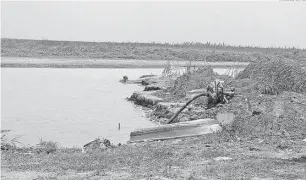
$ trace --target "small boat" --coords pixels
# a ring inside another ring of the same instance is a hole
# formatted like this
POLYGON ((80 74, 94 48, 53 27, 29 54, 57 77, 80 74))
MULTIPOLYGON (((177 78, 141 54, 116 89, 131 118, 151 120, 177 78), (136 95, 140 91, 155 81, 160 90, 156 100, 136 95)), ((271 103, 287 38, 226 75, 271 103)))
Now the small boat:
POLYGON ((216 132, 222 129, 217 120, 207 118, 209 119, 202 119, 190 121, 162 125, 157 127, 140 129, 132 132, 130 134, 130 139, 129 143, 147 141, 163 140, 170 139, 181 138, 185 137, 196 136, 216 132))

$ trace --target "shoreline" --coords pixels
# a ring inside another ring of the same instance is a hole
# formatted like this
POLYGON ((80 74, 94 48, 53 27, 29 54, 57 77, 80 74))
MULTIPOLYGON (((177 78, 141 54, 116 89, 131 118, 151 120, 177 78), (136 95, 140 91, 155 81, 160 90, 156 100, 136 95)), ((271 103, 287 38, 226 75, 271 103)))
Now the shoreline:
MULTIPOLYGON (((278 112, 280 108, 289 110, 289 107, 296 107, 299 112, 296 116, 304 114, 302 110, 306 101, 302 94, 287 92, 276 97, 268 95, 257 96, 241 90, 247 85, 242 81, 232 84, 236 89, 238 96, 234 96, 228 103, 203 111, 203 107, 197 109, 196 105, 190 105, 191 111, 187 110, 183 113, 181 119, 186 118, 192 120, 208 116, 215 116, 217 112, 228 111, 241 115, 246 125, 237 123, 228 124, 223 131, 194 137, 185 137, 178 139, 174 139, 123 144, 113 148, 103 149, 84 154, 79 148, 60 148, 51 153, 47 153, 48 147, 37 152, 26 148, 14 151, 3 151, 1 159, 2 178, 8 179, 12 177, 18 178, 25 177, 29 179, 74 179, 78 178, 91 179, 225 179, 229 178, 238 179, 244 178, 249 179, 289 179, 293 177, 298 180, 306 177, 305 161, 306 153, 306 141, 302 121, 293 119, 290 123, 299 122, 300 128, 292 129, 288 127, 289 135, 281 135, 279 130, 271 128, 270 134, 261 134, 254 129, 252 123, 257 121, 259 130, 265 131, 274 122, 278 122, 282 127, 290 118, 292 111, 286 111, 282 118, 271 116, 264 109, 269 109, 278 112), (253 114, 247 107, 246 97, 251 99, 249 103, 262 115, 253 114), (301 136, 290 136, 293 131, 301 136), (266 121, 261 121, 262 117, 266 117, 266 121)), ((181 98, 174 101, 169 98, 171 94, 163 93, 162 89, 166 88, 168 80, 158 79, 154 81, 153 77, 146 86, 148 91, 141 91, 141 93, 151 91, 143 94, 149 101, 144 98, 137 98, 139 102, 143 99, 143 103, 138 106, 148 108, 149 114, 160 116, 160 122, 172 112, 176 112, 175 102, 179 107, 181 98), (153 107, 157 107, 153 100, 152 95, 168 100, 168 104, 160 103, 159 109, 155 109, 158 114, 154 114, 153 107), (152 90, 158 88, 162 90, 152 90)), ((188 82, 195 77, 203 79, 209 75, 201 72, 189 77, 188 82)), ((186 99, 181 99, 186 103, 186 99)))
POLYGON ((195 67, 204 66, 210 66, 214 68, 242 68, 247 66, 250 62, 212 62, 196 61, 174 60, 149 60, 127 59, 90 59, 68 58, 35 58, 5 57, 1 57, 1 67, 4 68, 163 68, 170 62, 171 66, 178 68, 183 68, 187 66, 195 67))

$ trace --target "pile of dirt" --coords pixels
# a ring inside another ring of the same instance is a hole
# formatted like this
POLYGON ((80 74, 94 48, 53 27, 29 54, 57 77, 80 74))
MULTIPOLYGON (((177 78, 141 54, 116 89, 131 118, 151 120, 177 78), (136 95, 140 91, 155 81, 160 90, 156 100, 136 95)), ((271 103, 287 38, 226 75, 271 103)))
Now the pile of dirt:
POLYGON ((291 91, 299 93, 306 93, 306 71, 301 67, 299 62, 290 59, 270 58, 264 58, 252 63, 247 66, 245 70, 238 74, 237 79, 251 79, 253 83, 249 87, 251 89, 264 94, 279 94, 284 91, 291 91))
POLYGON ((244 113, 238 113, 235 118, 234 122, 233 122, 228 130, 230 130, 233 136, 240 137, 245 137, 249 138, 260 137, 275 136, 291 138, 305 138, 306 134, 306 96, 298 93, 284 91, 282 94, 276 96, 266 95, 260 95, 251 99, 249 99, 245 106, 249 106, 246 108, 250 112, 244 113))

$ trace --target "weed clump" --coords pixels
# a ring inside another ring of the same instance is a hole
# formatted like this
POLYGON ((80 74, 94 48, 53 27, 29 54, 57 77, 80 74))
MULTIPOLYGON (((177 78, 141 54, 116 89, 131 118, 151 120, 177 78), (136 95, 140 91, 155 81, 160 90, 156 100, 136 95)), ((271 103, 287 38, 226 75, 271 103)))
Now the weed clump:
POLYGON ((279 94, 284 91, 291 91, 299 93, 306 93, 306 71, 301 67, 299 63, 293 60, 287 59, 280 59, 278 58, 274 59, 264 58, 266 59, 261 59, 248 65, 245 70, 238 74, 237 79, 244 79, 248 78, 254 80, 253 86, 249 87, 263 94, 279 94))
POLYGON ((17 148, 17 144, 21 142, 18 141, 19 137, 20 136, 13 137, 15 138, 10 138, 7 136, 8 134, 11 130, 1 130, 1 150, 15 150, 17 148))
POLYGON ((37 153, 44 153, 48 154, 56 152, 58 149, 58 143, 51 141, 45 141, 42 139, 41 138, 39 143, 38 143, 36 148, 35 149, 37 153))
POLYGON ((174 85, 170 91, 172 91, 175 97, 176 96, 177 98, 181 98, 185 96, 186 96, 187 91, 189 91, 195 89, 206 88, 209 83, 215 80, 215 75, 216 75, 211 67, 207 66, 209 67, 206 67, 200 68, 194 71, 188 71, 184 74, 176 79, 174 83, 174 85))

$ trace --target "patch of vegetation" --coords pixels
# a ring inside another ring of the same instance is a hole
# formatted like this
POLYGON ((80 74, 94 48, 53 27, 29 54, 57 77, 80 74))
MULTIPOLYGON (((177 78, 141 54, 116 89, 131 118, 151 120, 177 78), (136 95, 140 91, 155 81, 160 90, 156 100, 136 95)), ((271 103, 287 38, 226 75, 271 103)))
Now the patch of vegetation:
POLYGON ((40 141, 35 148, 36 153, 43 153, 48 154, 56 152, 58 149, 58 143, 51 141, 46 141, 42 139, 40 139, 40 141))
POLYGON ((17 136, 13 138, 9 138, 8 135, 8 133, 12 130, 1 130, 1 150, 15 150, 17 148, 17 144, 19 144, 21 143, 17 140, 21 137, 17 136))
POLYGON ((278 55, 287 54, 288 57, 305 57, 306 51, 294 48, 263 48, 251 46, 233 46, 224 44, 202 43, 184 43, 178 44, 172 43, 136 43, 94 42, 62 41, 40 40, 12 39, 1 38, 1 57, 41 57, 46 58, 51 57, 66 58, 81 58, 88 59, 86 58, 113 59, 133 59, 156 60, 183 60, 220 62, 220 61, 243 62, 250 62, 259 54, 271 54, 278 53, 278 55))
POLYGON ((291 91, 299 93, 306 93, 306 70, 302 68, 300 63, 290 59, 286 59, 274 58, 270 59, 266 58, 265 59, 261 59, 250 64, 240 73, 238 75, 237 79, 251 79, 254 83, 252 88, 257 91, 264 94, 279 94, 284 91, 291 91))
MULTIPOLYGON (((23 153, 5 153, 1 156, 2 160, 2 166, 13 171, 17 171, 56 172, 58 179, 62 176, 67 178, 70 172, 104 172, 91 174, 88 178, 99 178, 132 179, 150 179, 155 177, 177 179, 187 179, 191 177, 198 179, 224 179, 230 177, 234 179, 244 178, 249 179, 254 177, 271 178, 279 179, 285 176, 293 175, 297 178, 302 178, 304 165, 296 160, 298 156, 289 157, 285 159, 281 156, 278 157, 279 152, 275 147, 279 144, 276 140, 272 143, 260 142, 257 140, 241 142, 225 142, 220 136, 214 135, 186 138, 179 140, 170 140, 158 142, 141 143, 130 145, 124 145, 114 149, 97 153, 83 154, 78 151, 58 151, 47 156, 42 154, 31 155, 23 153), (232 160, 214 160, 218 157, 230 157, 232 160), (296 169, 296 171, 282 171, 276 174, 275 170, 289 169, 296 169), (125 176, 119 177, 114 176, 114 174, 122 174, 124 171, 125 176)), ((293 148, 292 153, 295 153, 306 147, 305 144, 295 141, 286 140, 290 148, 293 148)))

